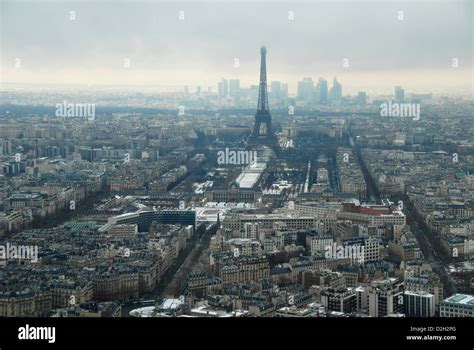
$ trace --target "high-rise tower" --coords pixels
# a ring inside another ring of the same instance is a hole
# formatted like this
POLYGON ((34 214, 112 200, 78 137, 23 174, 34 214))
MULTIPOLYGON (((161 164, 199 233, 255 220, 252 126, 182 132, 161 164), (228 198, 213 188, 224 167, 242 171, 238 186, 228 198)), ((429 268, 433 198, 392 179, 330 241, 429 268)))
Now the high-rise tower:
POLYGON ((262 47, 260 51, 261 56, 260 77, 259 92, 257 110, 255 117, 255 122, 253 130, 247 141, 247 149, 254 149, 260 146, 266 146, 273 149, 277 154, 280 150, 278 139, 273 132, 270 112, 269 111, 267 84, 266 63, 266 48, 262 47))

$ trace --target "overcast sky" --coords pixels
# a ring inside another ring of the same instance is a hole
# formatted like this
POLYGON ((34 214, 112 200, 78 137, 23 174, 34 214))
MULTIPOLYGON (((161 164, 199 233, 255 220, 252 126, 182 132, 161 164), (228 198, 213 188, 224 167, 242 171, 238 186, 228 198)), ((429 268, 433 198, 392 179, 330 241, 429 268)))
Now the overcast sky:
POLYGON ((402 85, 409 91, 467 91, 472 88, 473 22, 473 1, 420 1, 416 2, 344 1, 329 2, 319 1, 295 3, 288 1, 273 2, 223 1, 164 2, 160 1, 109 1, 100 3, 88 1, 21 1, 1 0, 1 69, 3 83, 93 85, 197 86, 214 88, 220 78, 239 78, 243 86, 258 83, 259 48, 263 43, 268 48, 267 63, 269 80, 279 80, 289 83, 291 92, 295 90, 296 82, 307 76, 317 80, 321 75, 331 82, 336 74, 347 92, 361 90, 392 93, 394 85, 402 85), (21 59, 21 68, 15 69, 15 58, 21 59), (349 67, 343 68, 343 58, 348 58, 349 67), (458 69, 451 66, 455 57, 459 63, 458 69), (130 68, 124 68, 125 59, 130 59, 130 68), (184 20, 179 20, 179 11, 184 11, 184 20), (289 20, 289 11, 294 11, 294 20, 289 20), (398 20, 399 11, 403 11, 403 20, 398 20), (236 57, 241 65, 234 67, 236 57), (74 10, 75 20, 69 19, 74 10))

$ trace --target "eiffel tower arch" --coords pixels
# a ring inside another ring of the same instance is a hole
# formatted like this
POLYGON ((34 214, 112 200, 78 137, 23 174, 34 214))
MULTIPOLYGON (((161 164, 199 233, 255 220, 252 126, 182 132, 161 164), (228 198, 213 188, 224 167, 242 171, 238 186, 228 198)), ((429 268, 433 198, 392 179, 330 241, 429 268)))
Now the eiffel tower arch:
POLYGON ((261 56, 260 73, 259 94, 258 99, 257 112, 255 116, 255 123, 251 134, 247 140, 247 149, 254 149, 262 146, 266 146, 272 149, 277 154, 279 154, 281 150, 279 144, 277 136, 273 132, 271 115, 269 109, 267 85, 266 62, 266 47, 261 47, 260 52, 261 56))

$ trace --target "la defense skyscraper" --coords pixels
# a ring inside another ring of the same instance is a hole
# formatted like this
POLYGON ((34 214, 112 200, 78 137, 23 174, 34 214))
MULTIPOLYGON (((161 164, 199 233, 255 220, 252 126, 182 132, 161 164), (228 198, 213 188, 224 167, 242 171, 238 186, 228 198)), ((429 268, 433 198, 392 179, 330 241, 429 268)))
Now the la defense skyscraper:
POLYGON ((267 84, 266 61, 266 55, 267 51, 265 47, 261 47, 260 52, 261 56, 260 75, 259 92, 257 110, 254 127, 252 133, 247 140, 247 149, 254 149, 265 146, 270 148, 277 154, 281 151, 277 136, 273 133, 271 116, 269 110, 267 84))

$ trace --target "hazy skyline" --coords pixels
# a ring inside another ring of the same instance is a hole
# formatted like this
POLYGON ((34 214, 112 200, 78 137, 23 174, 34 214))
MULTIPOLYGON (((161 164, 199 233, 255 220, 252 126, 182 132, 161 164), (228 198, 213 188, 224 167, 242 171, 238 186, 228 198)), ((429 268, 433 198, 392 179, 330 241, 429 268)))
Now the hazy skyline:
POLYGON ((200 2, 186 3, 113 1, 100 3, 47 1, 30 2, 1 1, 1 68, 2 84, 27 84, 42 85, 57 84, 87 86, 109 85, 178 87, 187 86, 215 87, 221 78, 240 79, 243 87, 258 83, 259 46, 266 45, 268 49, 267 64, 269 81, 278 80, 289 83, 290 92, 295 93, 296 82, 308 76, 316 80, 321 76, 331 82, 335 75, 344 86, 344 94, 362 90, 374 93, 392 92, 395 85, 402 85, 408 91, 422 91, 468 93, 472 90, 473 6, 471 1, 409 2, 386 3, 351 1, 303 3, 279 2, 200 2), (15 68, 16 58, 21 59, 21 68, 15 68), (458 60, 459 68, 452 67, 454 57, 458 60), (125 59, 130 59, 130 68, 124 68, 125 59), (398 11, 403 11, 403 21, 398 20, 398 11), (289 11, 294 11, 294 20, 289 20, 289 11), (342 68, 345 57, 350 67, 342 68), (180 11, 184 11, 184 20, 179 19, 180 11), (235 58, 239 60, 239 67, 234 67, 235 58), (75 20, 69 19, 74 10, 75 20))

